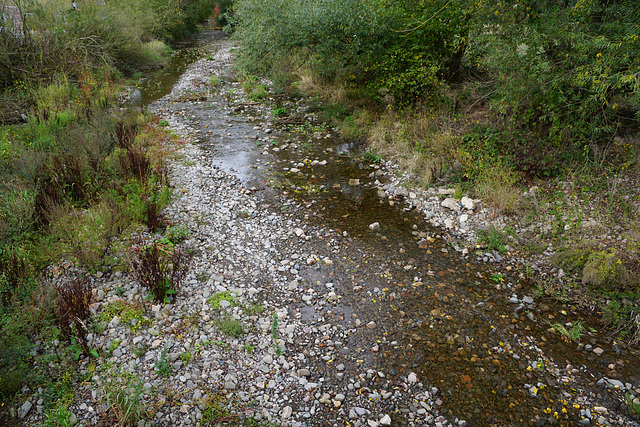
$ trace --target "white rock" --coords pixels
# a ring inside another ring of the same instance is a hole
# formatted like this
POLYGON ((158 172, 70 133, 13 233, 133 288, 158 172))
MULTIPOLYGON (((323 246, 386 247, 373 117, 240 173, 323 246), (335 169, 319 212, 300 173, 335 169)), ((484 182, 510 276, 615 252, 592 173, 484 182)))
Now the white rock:
POLYGON ((380 225, 379 222, 375 222, 371 224, 370 223, 369 228, 373 231, 375 231, 380 229, 380 225))
POLYGON ((469 210, 473 210, 476 208, 476 204, 474 200, 466 196, 464 196, 460 201, 460 202, 465 209, 469 210))
POLYGON ((391 425, 391 419, 389 415, 387 414, 386 413, 380 421, 380 424, 383 425, 391 425))
POLYGON ((292 416, 292 409, 290 406, 286 406, 282 411, 281 416, 282 419, 286 419, 292 416))
POLYGON ((455 199, 451 198, 446 198, 446 199, 442 201, 441 206, 442 206, 455 211, 459 211, 461 210, 461 206, 459 202, 455 199))

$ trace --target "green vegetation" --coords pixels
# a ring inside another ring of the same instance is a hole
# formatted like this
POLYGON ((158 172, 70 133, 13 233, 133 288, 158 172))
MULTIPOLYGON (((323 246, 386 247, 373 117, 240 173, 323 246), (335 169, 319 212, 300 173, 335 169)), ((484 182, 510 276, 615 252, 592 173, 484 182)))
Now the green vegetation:
POLYGON ((488 249, 494 250, 504 255, 507 251, 506 247, 508 242, 508 231, 500 230, 493 225, 490 225, 488 228, 478 231, 478 242, 487 246, 488 249))
MULTIPOLYGON (((91 289, 88 282, 77 279, 57 287, 51 286, 46 268, 63 260, 90 273, 126 267, 124 249, 132 232, 143 229, 160 230, 166 226, 159 213, 173 195, 167 184, 166 163, 174 139, 154 118, 135 111, 114 113, 127 75, 138 81, 142 72, 162 66, 172 50, 165 44, 194 30, 196 23, 209 17, 214 5, 212 0, 95 2, 79 3, 80 12, 72 11, 67 1, 54 0, 43 2, 15 1, 23 22, 2 19, 0 34, 0 381, 1 413, 10 408, 9 403, 25 384, 32 390, 42 387, 46 402, 61 401, 60 406, 45 408, 47 424, 69 425, 69 414, 61 399, 70 393, 75 361, 83 355, 100 356, 87 342, 88 333, 100 333, 115 314, 127 326, 135 329, 151 323, 138 308, 117 304, 110 307, 96 319, 90 315, 91 289), (39 356, 42 347, 52 350, 53 355, 39 356), (53 346, 54 340, 67 342, 53 346)), ((183 238, 184 232, 169 230, 166 235, 174 244, 183 238)), ((125 414, 121 408, 114 407, 114 412, 125 414)), ((121 287, 117 292, 120 296, 127 291, 121 287)), ((169 289, 178 289, 172 281, 169 289)))
POLYGON ((236 306, 235 302, 235 298, 231 294, 231 293, 227 291, 217 292, 210 297, 209 296, 208 303, 215 309, 220 309, 221 307, 220 302, 224 300, 228 302, 230 307, 236 306))
MULTIPOLYGON (((480 199, 492 219, 508 217, 511 224, 520 223, 512 244, 517 251, 519 243, 534 255, 550 247, 559 252, 574 249, 581 240, 591 247, 584 256, 577 254, 562 267, 573 276, 560 281, 558 296, 597 305, 606 314, 605 301, 615 301, 621 308, 637 306, 640 290, 637 231, 640 223, 637 206, 640 195, 635 179, 640 168, 640 55, 640 7, 637 2, 600 0, 497 2, 482 0, 429 0, 416 2, 383 0, 273 0, 235 0, 232 24, 242 45, 238 61, 242 74, 271 78, 273 93, 305 91, 311 98, 307 112, 316 114, 317 119, 339 129, 343 137, 366 141, 368 152, 401 165, 414 185, 448 185, 480 199), (615 229, 613 238, 606 228, 615 229)), ((627 333, 634 343, 640 341, 634 317, 604 316, 617 333, 627 333)), ((479 241, 504 254, 507 241, 503 231, 485 230, 479 241)), ((633 316, 633 309, 613 310, 621 316, 633 316)), ((259 78, 251 77, 252 91, 259 78)))
POLYGON ((224 334, 235 338, 239 338, 243 337, 246 333, 242 322, 236 319, 229 317, 225 316, 218 322, 217 326, 224 334))
POLYGON ((150 414, 150 410, 144 400, 143 395, 144 390, 142 381, 138 377, 131 373, 125 371, 119 372, 110 371, 109 376, 102 379, 102 397, 101 401, 103 405, 105 414, 113 420, 115 425, 124 426, 136 426, 138 421, 147 419, 150 414))
POLYGON ((170 377, 173 367, 168 357, 166 349, 161 352, 159 359, 154 363, 154 369, 160 376, 165 377, 170 377))
POLYGON ((580 338, 584 335, 585 329, 580 321, 576 321, 568 330, 563 324, 556 323, 552 325, 553 329, 567 339, 576 342, 580 341, 580 338))

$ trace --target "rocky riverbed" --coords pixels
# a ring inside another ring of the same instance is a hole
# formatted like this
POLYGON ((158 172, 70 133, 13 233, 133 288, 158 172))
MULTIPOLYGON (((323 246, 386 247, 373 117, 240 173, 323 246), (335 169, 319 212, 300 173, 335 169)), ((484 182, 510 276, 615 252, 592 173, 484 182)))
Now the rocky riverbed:
MULTIPOLYGON (((145 302, 145 291, 128 275, 117 271, 93 275, 99 328, 88 338, 103 357, 81 359, 78 368, 84 378, 69 409, 80 425, 113 425, 116 389, 140 395, 141 425, 168 426, 199 425, 252 419, 265 425, 311 426, 570 425, 638 425, 624 402, 639 397, 638 357, 610 344, 570 307, 535 302, 520 258, 474 248, 475 233, 490 217, 478 199, 449 200, 450 189, 415 190, 403 187, 392 165, 363 164, 349 155, 349 146, 335 139, 335 131, 311 125, 285 129, 275 123, 269 107, 248 98, 232 74, 233 42, 222 38, 203 48, 209 51, 185 71, 171 93, 150 106, 180 138, 170 169, 170 179, 177 196, 164 215, 188 237, 179 246, 195 254, 183 287, 170 305, 145 302), (579 320, 587 326, 584 339, 575 344, 553 332, 552 323, 569 328, 579 320), (214 74, 222 84, 217 89, 207 83, 214 74), (335 174, 338 167, 352 175, 335 174)), ((16 412, 28 426, 43 420, 43 397, 35 391, 16 412)), ((61 266, 52 273, 57 278, 85 273, 61 266)), ((305 100, 290 100, 289 109, 305 116, 305 100)), ((146 233, 140 245, 163 237, 146 233)))

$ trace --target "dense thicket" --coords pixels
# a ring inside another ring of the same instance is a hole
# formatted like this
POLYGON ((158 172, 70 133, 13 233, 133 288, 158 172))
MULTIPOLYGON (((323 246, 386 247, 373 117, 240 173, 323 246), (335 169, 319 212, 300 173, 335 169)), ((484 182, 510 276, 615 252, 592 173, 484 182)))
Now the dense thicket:
MULTIPOLYGON (((289 63, 291 70, 308 63, 316 74, 331 80, 340 79, 380 103, 398 108, 416 104, 441 105, 445 93, 463 83, 473 87, 475 95, 489 101, 495 117, 504 120, 503 125, 518 128, 524 142, 513 158, 526 157, 544 147, 572 147, 608 141, 617 134, 636 130, 640 121, 640 7, 637 2, 621 0, 534 0, 497 2, 481 0, 301 0, 237 0, 235 4, 236 27, 243 46, 242 58, 245 69, 252 74, 282 69, 282 63, 289 63)), ((540 175, 551 170, 531 163, 523 166, 540 175)))

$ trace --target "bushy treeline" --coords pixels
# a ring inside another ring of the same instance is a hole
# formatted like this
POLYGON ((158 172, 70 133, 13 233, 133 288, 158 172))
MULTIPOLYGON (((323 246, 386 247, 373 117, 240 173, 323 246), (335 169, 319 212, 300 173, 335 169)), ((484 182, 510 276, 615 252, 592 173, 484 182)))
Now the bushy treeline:
MULTIPOLYGON (((288 63, 293 71, 305 63, 318 75, 330 80, 339 79, 382 105, 400 108, 415 104, 442 105, 445 98, 454 108, 466 99, 451 100, 451 89, 466 83, 476 97, 489 102, 495 117, 526 133, 523 139, 541 141, 554 147, 606 141, 621 132, 637 129, 640 118, 640 7, 637 2, 625 0, 527 0, 521 1, 449 0, 235 0, 236 33, 242 42, 242 64, 249 73, 262 73, 283 69, 282 63, 288 63)), ((525 157, 537 151, 538 144, 526 143, 515 156, 525 157)), ((544 174, 550 171, 530 163, 533 174, 544 174)))
POLYGON ((50 84, 62 75, 73 83, 80 82, 83 74, 92 73, 105 67, 111 67, 126 75, 145 67, 157 65, 171 51, 165 44, 194 30, 197 23, 210 17, 215 6, 213 0, 150 0, 101 1, 89 0, 78 2, 79 11, 73 10, 70 1, 57 0, 39 2, 26 0, 1 0, 0 5, 0 78, 0 122, 11 122, 21 117, 32 101, 30 90, 50 84), (9 108, 8 103, 18 108, 9 108))

